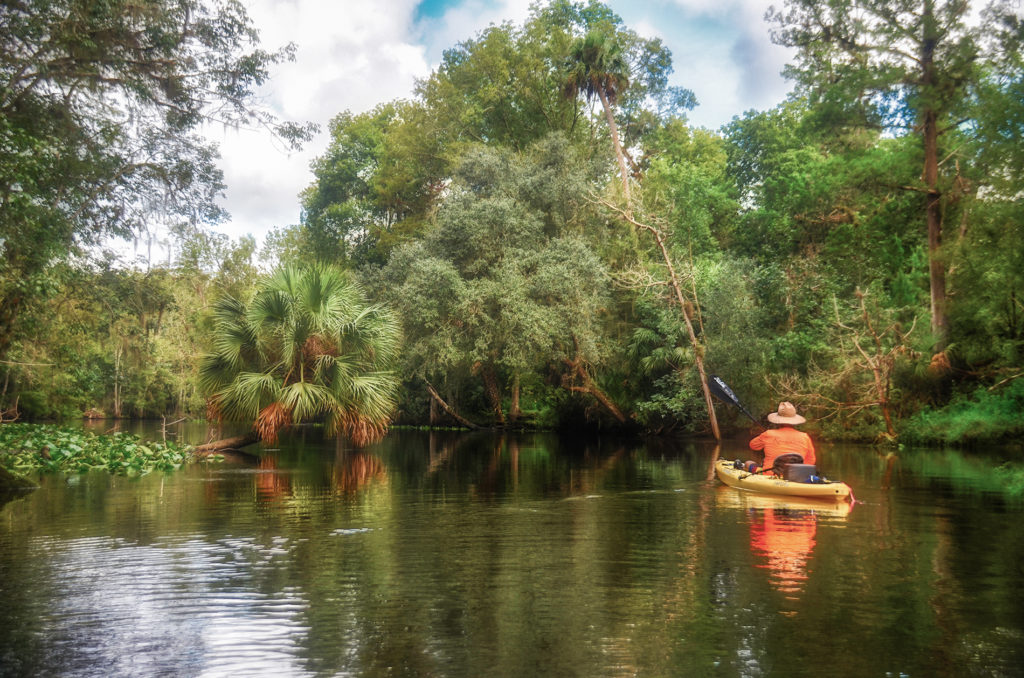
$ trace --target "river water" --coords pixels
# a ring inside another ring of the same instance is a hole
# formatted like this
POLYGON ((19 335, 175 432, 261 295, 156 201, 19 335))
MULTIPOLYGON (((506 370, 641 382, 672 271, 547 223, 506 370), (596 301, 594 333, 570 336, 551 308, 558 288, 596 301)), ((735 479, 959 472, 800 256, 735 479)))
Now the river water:
MULTIPOLYGON (((42 488, 0 507, 0 676, 1024 676, 1024 507, 1004 499, 990 471, 1001 459, 935 450, 903 451, 893 457, 868 447, 820 446, 819 466, 854 487, 857 504, 787 503, 726 488, 708 476, 715 450, 709 445, 655 441, 395 432, 376 447, 356 451, 306 428, 255 458, 130 479, 97 474, 43 477, 42 488)), ((739 443, 725 446, 723 457, 749 456, 739 443)))

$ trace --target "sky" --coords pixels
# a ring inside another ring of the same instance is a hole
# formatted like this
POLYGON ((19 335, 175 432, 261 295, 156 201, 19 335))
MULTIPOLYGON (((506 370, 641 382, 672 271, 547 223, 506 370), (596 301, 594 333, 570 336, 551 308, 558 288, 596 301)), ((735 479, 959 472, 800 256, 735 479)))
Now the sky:
MULTIPOLYGON (((520 26, 529 15, 530 0, 243 0, 267 50, 295 42, 296 60, 276 67, 261 94, 264 104, 282 119, 317 123, 322 131, 299 152, 291 152, 267 133, 250 130, 210 129, 207 135, 220 146, 226 189, 222 205, 232 216, 214 229, 237 238, 251 233, 261 242, 270 230, 300 222, 300 193, 314 181, 309 164, 328 149, 328 122, 341 111, 364 112, 383 102, 412 97, 416 80, 428 77, 439 63, 443 50, 476 36, 490 25, 510 21, 520 26)), ((659 37, 672 52, 674 69, 669 83, 693 90, 700 105, 687 116, 693 125, 715 129, 747 111, 769 109, 784 100, 791 86, 779 74, 790 55, 787 49, 771 43, 764 18, 770 0, 605 0, 630 29, 646 37, 659 37)))

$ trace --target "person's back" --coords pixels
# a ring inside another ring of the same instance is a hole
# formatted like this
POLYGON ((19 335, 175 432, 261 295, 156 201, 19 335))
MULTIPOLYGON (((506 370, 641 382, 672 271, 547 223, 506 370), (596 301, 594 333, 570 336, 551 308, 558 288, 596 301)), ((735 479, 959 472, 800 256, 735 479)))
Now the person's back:
POLYGON ((774 424, 778 424, 779 428, 767 430, 750 441, 749 446, 752 450, 764 450, 764 459, 762 463, 762 468, 771 468, 776 458, 784 454, 799 454, 803 459, 804 464, 816 465, 816 456, 813 444, 810 438, 806 433, 797 430, 792 426, 804 423, 806 419, 797 414, 795 406, 788 402, 784 402, 779 405, 778 412, 769 414, 767 419, 774 424))

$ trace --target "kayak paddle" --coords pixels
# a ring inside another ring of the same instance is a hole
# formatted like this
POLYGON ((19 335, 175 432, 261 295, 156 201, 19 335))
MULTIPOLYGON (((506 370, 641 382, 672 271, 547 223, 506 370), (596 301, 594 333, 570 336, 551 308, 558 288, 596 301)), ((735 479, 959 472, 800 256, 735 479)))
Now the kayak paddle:
POLYGON ((729 386, 718 376, 712 375, 708 382, 709 389, 714 395, 724 402, 734 405, 756 424, 763 427, 759 421, 754 417, 740 401, 729 386))

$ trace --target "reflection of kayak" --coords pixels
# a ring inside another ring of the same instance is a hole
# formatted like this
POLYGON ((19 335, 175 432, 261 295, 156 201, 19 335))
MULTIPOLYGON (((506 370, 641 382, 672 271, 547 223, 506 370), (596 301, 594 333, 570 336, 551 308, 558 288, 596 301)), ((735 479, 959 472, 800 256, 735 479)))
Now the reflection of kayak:
POLYGON ((797 496, 786 496, 763 494, 755 492, 736 492, 729 488, 720 486, 716 495, 716 505, 725 508, 745 510, 762 510, 808 512, 823 518, 846 518, 851 511, 853 503, 845 501, 835 501, 831 496, 823 499, 797 496))
POLYGON ((851 494, 851 488, 844 483, 828 481, 820 483, 804 483, 788 481, 769 474, 753 474, 745 470, 734 468, 734 461, 721 459, 715 463, 715 470, 718 477, 725 484, 738 489, 777 495, 797 497, 839 500, 848 500, 851 494))

